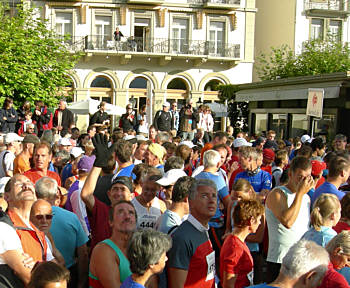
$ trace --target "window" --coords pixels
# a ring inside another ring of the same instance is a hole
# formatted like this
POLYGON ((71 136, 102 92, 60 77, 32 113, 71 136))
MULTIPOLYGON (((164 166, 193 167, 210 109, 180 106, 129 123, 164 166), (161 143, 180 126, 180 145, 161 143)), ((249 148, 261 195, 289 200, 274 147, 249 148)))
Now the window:
POLYGON ((342 25, 342 21, 338 20, 330 20, 329 25, 329 38, 330 36, 333 41, 341 41, 341 35, 342 25))
POLYGON ((255 127, 254 131, 256 134, 260 134, 265 131, 267 131, 267 114, 263 114, 257 113, 255 115, 255 127))
POLYGON ((308 128, 308 116, 304 114, 292 114, 292 126, 291 133, 290 137, 294 138, 295 137, 300 137, 305 134, 307 134, 308 128))
POLYGON ((179 18, 175 18, 173 19, 172 30, 172 48, 173 52, 184 53, 188 50, 188 19, 179 18))
POLYGON ((225 56, 224 50, 225 40, 224 42, 225 28, 225 22, 213 21, 210 22, 209 39, 209 53, 213 55, 224 56, 225 56))
POLYGON ((57 12, 56 15, 56 32, 57 34, 62 36, 67 35, 72 35, 73 33, 72 17, 72 13, 57 12))
POLYGON ((112 31, 111 29, 112 17, 110 16, 96 16, 95 21, 95 25, 96 37, 95 42, 96 40, 96 46, 99 48, 107 47, 107 41, 111 40, 112 31))
POLYGON ((277 131, 276 132, 277 139, 278 138, 282 139, 286 138, 287 134, 287 114, 273 114, 272 117, 271 130, 277 131))
POLYGON ((320 39, 324 39, 324 21, 323 19, 313 18, 311 21, 311 40, 320 39))

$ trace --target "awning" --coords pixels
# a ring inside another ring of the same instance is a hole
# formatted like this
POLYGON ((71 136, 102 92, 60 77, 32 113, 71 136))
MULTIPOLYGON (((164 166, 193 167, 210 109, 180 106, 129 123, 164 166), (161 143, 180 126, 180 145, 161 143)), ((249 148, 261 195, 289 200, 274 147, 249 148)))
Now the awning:
POLYGON ((211 111, 213 111, 215 113, 215 117, 226 117, 228 116, 227 107, 225 104, 216 103, 214 102, 215 103, 211 103, 205 104, 210 107, 211 111))
MULTIPOLYGON (((75 114, 93 114, 98 111, 98 107, 100 103, 100 101, 92 99, 88 99, 68 104, 67 108, 75 114)), ((121 115, 125 113, 126 113, 126 109, 122 107, 106 103, 106 113, 109 115, 121 115)))

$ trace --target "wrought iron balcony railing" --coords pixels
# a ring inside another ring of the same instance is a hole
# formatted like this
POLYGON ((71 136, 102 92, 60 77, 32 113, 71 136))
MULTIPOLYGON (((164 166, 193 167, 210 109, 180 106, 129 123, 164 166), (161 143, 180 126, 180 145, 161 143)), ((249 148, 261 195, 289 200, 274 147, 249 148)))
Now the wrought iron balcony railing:
POLYGON ((84 43, 84 50, 90 50, 101 51, 105 50, 110 51, 115 51, 121 53, 140 53, 168 55, 183 55, 204 56, 219 57, 240 58, 240 44, 230 44, 221 42, 213 41, 194 40, 182 39, 153 38, 131 37, 125 40, 115 41, 110 36, 98 35, 91 35, 89 36, 85 36, 84 43))
POLYGON ((304 9, 307 10, 313 10, 311 9, 322 10, 341 11, 348 11, 348 1, 346 0, 304 0, 304 9))

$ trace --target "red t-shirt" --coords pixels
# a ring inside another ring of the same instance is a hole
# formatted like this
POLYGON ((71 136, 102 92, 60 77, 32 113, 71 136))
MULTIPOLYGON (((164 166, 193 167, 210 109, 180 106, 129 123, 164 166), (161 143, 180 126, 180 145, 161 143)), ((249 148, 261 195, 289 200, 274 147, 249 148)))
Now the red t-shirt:
POLYGON ((223 278, 224 272, 231 274, 235 274, 237 276, 234 288, 240 288, 246 287, 252 284, 248 278, 252 277, 253 273, 251 273, 253 270, 253 259, 250 253, 249 249, 246 244, 237 237, 231 234, 226 239, 221 249, 220 256, 220 274, 221 282, 223 282, 223 278))
POLYGON ((215 146, 210 142, 208 142, 208 144, 207 142, 201 150, 200 165, 203 165, 203 158, 204 152, 208 151, 206 150, 210 150, 215 146))
POLYGON ((100 242, 110 237, 111 235, 111 228, 109 224, 109 214, 110 206, 107 205, 99 200, 94 196, 95 202, 95 204, 93 208, 92 214, 88 215, 89 224, 90 224, 92 240, 91 241, 91 250, 100 242))
POLYGON ((339 233, 345 230, 350 230, 350 225, 345 222, 341 221, 339 221, 336 226, 333 227, 334 230, 338 233, 339 233))
POLYGON ((232 187, 235 181, 236 175, 240 173, 246 171, 239 166, 239 168, 232 173, 229 181, 229 189, 231 192, 232 188, 232 187))
POLYGON ((344 276, 337 272, 334 268, 332 263, 329 263, 327 272, 326 273, 320 286, 316 287, 319 288, 348 288, 350 287, 344 276))
POLYGON ((271 165, 267 165, 267 166, 262 165, 261 168, 261 170, 263 170, 267 172, 271 175, 272 175, 272 166, 271 165))
POLYGON ((315 190, 325 182, 325 178, 322 176, 318 181, 315 187, 315 190))
MULTIPOLYGON (((35 184, 39 179, 43 177, 43 176, 39 174, 39 170, 33 168, 22 174, 24 175, 30 179, 33 184, 35 184)), ((60 185, 61 187, 61 180, 58 174, 55 172, 47 170, 47 172, 46 176, 56 180, 59 187, 60 185)))

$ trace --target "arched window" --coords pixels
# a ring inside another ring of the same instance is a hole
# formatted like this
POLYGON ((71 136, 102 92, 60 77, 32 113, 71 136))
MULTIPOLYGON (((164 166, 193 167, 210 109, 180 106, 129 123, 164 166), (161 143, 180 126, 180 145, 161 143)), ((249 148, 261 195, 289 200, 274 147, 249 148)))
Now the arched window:
POLYGON ((112 88, 112 87, 111 83, 109 79, 103 76, 98 76, 92 81, 91 86, 91 87, 96 88, 112 88))
POLYGON ((183 90, 187 90, 187 86, 185 81, 183 79, 179 78, 176 78, 172 80, 168 83, 167 88, 168 89, 174 89, 183 90))
POLYGON ((146 89, 147 87, 147 79, 146 79, 143 77, 137 77, 130 83, 129 88, 135 88, 146 89))
POLYGON ((222 84, 219 80, 213 79, 209 81, 205 86, 204 91, 218 91, 218 85, 222 84))

